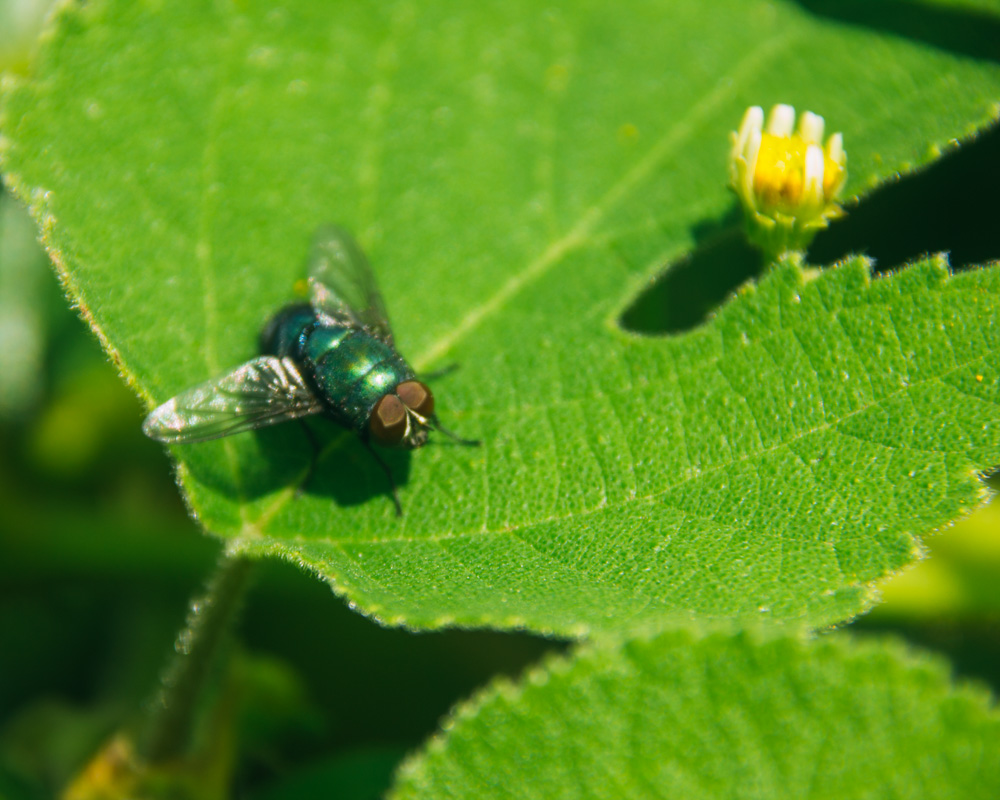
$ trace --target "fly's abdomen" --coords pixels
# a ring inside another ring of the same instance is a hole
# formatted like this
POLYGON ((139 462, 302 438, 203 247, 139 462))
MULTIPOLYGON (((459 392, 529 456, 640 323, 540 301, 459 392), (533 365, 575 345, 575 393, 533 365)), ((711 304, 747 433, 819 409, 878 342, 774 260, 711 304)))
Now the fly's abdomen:
POLYGON ((303 332, 309 327, 317 323, 316 311, 309 304, 296 304, 284 308, 269 321, 260 336, 260 349, 262 354, 282 357, 298 355, 298 349, 303 332))
POLYGON ((306 346, 306 355, 313 365, 315 382, 326 403, 345 417, 356 430, 363 431, 373 408, 386 393, 393 391, 398 384, 413 377, 413 373, 391 346, 362 330, 333 327, 321 327, 311 331, 306 346))

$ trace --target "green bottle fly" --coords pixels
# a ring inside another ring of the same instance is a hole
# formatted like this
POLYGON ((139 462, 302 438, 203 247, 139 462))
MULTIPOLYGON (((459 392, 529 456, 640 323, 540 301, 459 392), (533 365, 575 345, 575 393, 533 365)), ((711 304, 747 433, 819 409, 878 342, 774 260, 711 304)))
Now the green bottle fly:
POLYGON ((344 230, 331 226, 318 230, 310 257, 309 278, 310 302, 291 305, 278 312, 261 333, 261 356, 215 379, 185 391, 153 410, 142 424, 146 436, 170 444, 204 441, 318 414, 355 431, 388 475, 397 514, 402 512, 390 469, 368 442, 390 447, 417 448, 427 442, 429 429, 437 430, 465 445, 478 445, 476 441, 464 440, 442 428, 435 413, 433 394, 396 350, 386 311, 366 258, 352 237, 344 230))

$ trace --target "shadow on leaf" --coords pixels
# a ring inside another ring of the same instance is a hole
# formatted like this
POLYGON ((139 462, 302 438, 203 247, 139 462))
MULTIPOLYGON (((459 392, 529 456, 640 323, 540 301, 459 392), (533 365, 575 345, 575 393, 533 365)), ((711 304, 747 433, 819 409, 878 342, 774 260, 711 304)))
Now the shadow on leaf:
POLYGON ((693 234, 698 246, 688 255, 673 264, 646 289, 622 315, 621 324, 625 329, 646 334, 675 334, 690 330, 702 324, 714 309, 718 307, 742 284, 760 274, 763 265, 760 254, 748 242, 738 222, 739 207, 734 205, 721 224, 709 223, 697 226, 693 234))
POLYGON ((953 9, 916 2, 897 0, 873 3, 868 0, 798 0, 799 4, 810 13, 849 24, 861 26, 928 44, 942 50, 978 59, 1000 62, 1000 21, 996 16, 968 9, 953 9))
MULTIPOLYGON (((296 486, 303 494, 328 497, 338 505, 345 507, 358 505, 376 498, 387 498, 391 504, 391 486, 384 471, 356 434, 323 419, 311 419, 307 424, 321 450, 321 455, 312 473, 303 484, 315 451, 301 425, 286 423, 230 439, 233 455, 227 455, 222 441, 196 444, 186 460, 188 473, 200 484, 234 501, 252 501, 296 486)), ((378 453, 389 467, 397 487, 403 487, 409 480, 411 452, 379 448, 378 453)))

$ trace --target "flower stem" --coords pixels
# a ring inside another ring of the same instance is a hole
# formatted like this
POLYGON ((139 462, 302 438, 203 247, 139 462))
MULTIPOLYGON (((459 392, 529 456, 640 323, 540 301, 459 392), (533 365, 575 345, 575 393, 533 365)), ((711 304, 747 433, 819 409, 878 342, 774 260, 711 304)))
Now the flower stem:
POLYGON ((175 641, 176 654, 162 677, 160 690, 150 711, 142 755, 153 763, 182 755, 191 741, 198 706, 217 654, 238 612, 248 583, 251 561, 245 557, 224 557, 220 561, 204 593, 192 601, 184 628, 175 641))

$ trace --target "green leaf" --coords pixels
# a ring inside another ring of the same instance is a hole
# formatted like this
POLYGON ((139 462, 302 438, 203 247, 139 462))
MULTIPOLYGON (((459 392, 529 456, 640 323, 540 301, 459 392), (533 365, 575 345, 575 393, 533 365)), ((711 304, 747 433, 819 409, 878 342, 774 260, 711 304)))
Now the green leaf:
MULTIPOLYGON (((945 146, 995 118, 1000 79, 998 64, 957 53, 951 43, 893 34, 888 15, 833 21, 793 3, 560 3, 496 2, 459 5, 287 3, 166 4, 97 0, 63 8, 48 35, 34 79, 6 82, 0 121, 5 178, 32 208, 71 294, 129 380, 147 400, 158 402, 253 357, 259 328, 291 295, 315 227, 332 220, 356 230, 375 265, 402 350, 420 371, 459 362, 461 369, 434 384, 443 424, 483 442, 479 450, 436 444, 391 460, 407 514, 395 519, 384 476, 353 435, 316 425, 328 444, 313 480, 297 495, 312 453, 297 425, 174 450, 184 492, 203 525, 235 551, 279 555, 315 570, 365 611, 393 624, 517 626, 567 634, 702 616, 831 622, 845 619, 870 603, 868 583, 910 562, 917 547, 913 534, 943 524, 980 501, 976 472, 1000 461, 995 269, 949 280, 943 264, 932 261, 870 286, 862 261, 817 276, 787 264, 695 332, 667 339, 640 338, 620 330, 616 318, 650 277, 692 246, 695 228, 718 224, 734 202, 724 185, 728 135, 747 105, 787 101, 823 114, 846 137, 852 195, 937 156, 945 146)), ((947 10, 977 53, 993 28, 947 10)))
POLYGON ((885 642, 854 643, 840 636, 807 643, 789 639, 758 641, 749 636, 698 639, 687 634, 670 634, 585 650, 574 659, 556 659, 533 671, 518 685, 501 682, 457 710, 434 740, 401 768, 392 798, 526 798, 732 798, 736 799, 936 797, 995 798, 1000 790, 1000 717, 984 691, 950 687, 944 665, 885 642))

